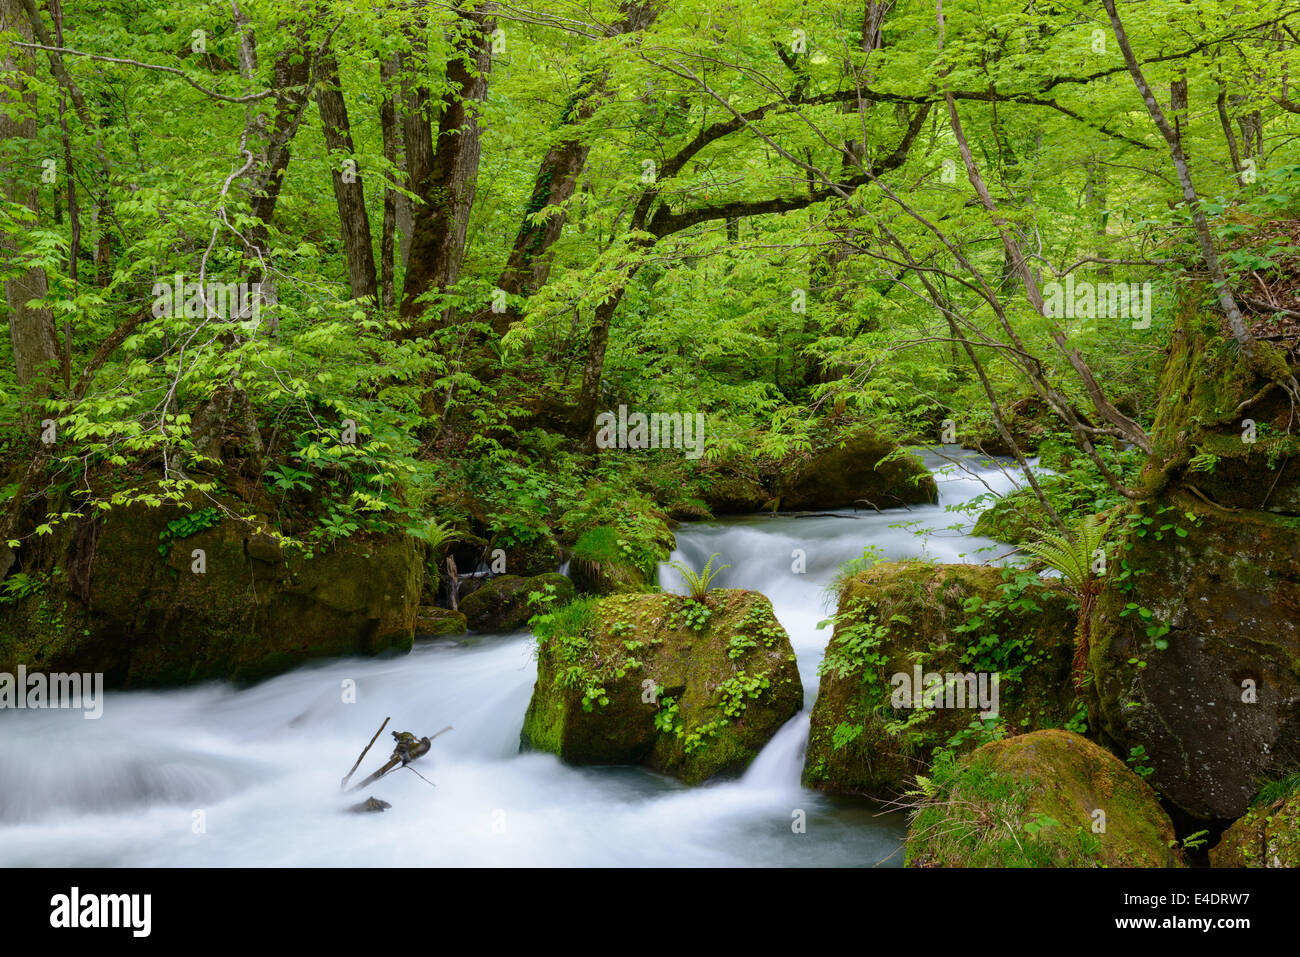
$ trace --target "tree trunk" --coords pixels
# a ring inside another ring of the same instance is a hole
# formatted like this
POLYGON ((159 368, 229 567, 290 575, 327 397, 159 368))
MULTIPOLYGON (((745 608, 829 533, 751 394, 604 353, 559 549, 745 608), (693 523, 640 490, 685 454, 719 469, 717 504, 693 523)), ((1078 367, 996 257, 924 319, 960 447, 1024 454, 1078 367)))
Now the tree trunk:
MULTIPOLYGON (((579 176, 585 165, 591 147, 577 136, 561 141, 548 150, 539 167, 532 193, 506 264, 497 282, 498 288, 513 296, 530 296, 545 283, 550 267, 550 248, 562 233, 566 215, 562 209, 540 223, 531 222, 530 217, 549 206, 563 206, 574 194, 579 176)), ((589 95, 579 101, 560 122, 567 126, 575 126, 590 117, 595 107, 589 95)), ((503 335, 520 316, 519 310, 512 304, 504 312, 493 314, 492 326, 497 335, 503 335)))
MULTIPOLYGON (((551 265, 550 250, 562 233, 566 218, 563 207, 573 196, 591 149, 581 134, 581 125, 593 115, 606 89, 608 71, 602 71, 584 77, 581 93, 575 93, 560 120, 561 127, 572 132, 555 143, 543 157, 534 180, 534 186, 506 265, 497 282, 498 288, 513 296, 529 297, 545 284, 551 265), (562 208, 541 223, 531 223, 528 218, 549 206, 562 208)), ((643 31, 652 24, 658 12, 650 3, 637 3, 625 5, 625 17, 610 30, 612 36, 643 31)), ((510 303, 504 312, 493 314, 491 324, 497 335, 502 335, 521 317, 518 308, 510 303)))
MULTIPOLYGON (((583 369, 583 376, 575 420, 576 424, 587 429, 586 449, 590 452, 596 452, 595 438, 597 433, 595 422, 601 397, 601 384, 605 357, 612 318, 626 289, 626 285, 622 285, 596 308, 587 355, 583 369)), ((631 281, 632 273, 626 279, 631 281)))
POLYGON ((427 309, 420 297, 452 286, 457 281, 465 246, 469 216, 475 194, 480 155, 480 131, 478 123, 478 106, 485 98, 491 61, 489 39, 492 23, 481 10, 461 12, 462 32, 446 71, 451 91, 440 118, 438 136, 431 166, 421 178, 414 156, 408 153, 414 188, 424 203, 415 210, 409 262, 404 281, 401 316, 409 322, 402 336, 413 339, 424 337, 438 324, 445 323, 449 310, 431 320, 423 315, 427 309))
POLYGON ((377 300, 376 273, 370 227, 366 210, 362 174, 356 166, 346 103, 343 96, 336 58, 328 50, 321 58, 319 68, 320 82, 316 94, 326 145, 330 153, 333 187, 340 220, 345 254, 348 266, 351 297, 355 299, 367 298, 377 300))
MULTIPOLYGON (((3 67, 12 96, 7 107, 0 105, 0 142, 4 142, 4 153, 0 163, 0 195, 8 202, 19 204, 35 214, 38 208, 38 182, 28 171, 40 168, 30 152, 37 135, 36 92, 26 81, 32 74, 34 56, 10 45, 3 61, 3 67), (32 113, 27 117, 19 116, 19 110, 32 113)), ((52 372, 57 366, 59 349, 53 316, 49 309, 28 307, 29 300, 44 298, 47 293, 47 279, 43 269, 31 268, 5 283, 5 297, 9 312, 8 321, 18 386, 36 395, 49 389, 52 372)), ((0 0, 0 31, 16 33, 22 42, 33 42, 33 29, 21 0, 0 0)), ((20 244, 16 237, 0 233, 0 260, 6 260, 17 254, 20 244)))
MULTIPOLYGON (((250 145, 254 135, 264 140, 249 181, 250 206, 255 222, 249 230, 249 240, 253 247, 249 283, 260 284, 262 303, 271 308, 278 299, 273 276, 269 271, 270 253, 269 230, 290 158, 290 144, 300 125, 309 97, 309 87, 314 57, 303 28, 298 27, 298 40, 277 57, 273 71, 274 105, 270 133, 266 132, 266 116, 258 111, 250 111, 248 122, 250 145)), ((257 61, 252 33, 242 30, 240 61, 241 71, 250 70, 257 61)), ((242 25, 242 18, 236 6, 236 25, 242 25)), ((273 331, 276 321, 272 307, 270 323, 273 331)))
MULTIPOLYGON (((380 305, 387 314, 395 304, 394 246, 397 221, 397 191, 388 186, 384 191, 383 218, 380 246, 380 305)), ((384 98, 381 104, 380 117, 384 156, 391 170, 398 168, 398 144, 399 132, 396 105, 393 95, 384 98)), ((400 59, 395 56, 381 64, 381 85, 389 90, 396 82, 400 66, 400 59)))

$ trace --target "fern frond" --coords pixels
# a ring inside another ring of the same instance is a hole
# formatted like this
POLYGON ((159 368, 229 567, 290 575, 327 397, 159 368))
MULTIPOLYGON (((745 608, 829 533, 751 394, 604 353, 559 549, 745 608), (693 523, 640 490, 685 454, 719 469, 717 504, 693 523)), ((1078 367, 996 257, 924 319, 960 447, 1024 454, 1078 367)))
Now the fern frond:
POLYGON ((1048 532, 1040 532, 1038 541, 1025 543, 1021 546, 1023 551, 1037 558, 1060 573, 1069 585, 1077 591, 1082 591, 1088 581, 1093 577, 1091 569, 1093 555, 1103 545, 1112 520, 1100 521, 1096 515, 1088 515, 1082 521, 1071 538, 1048 532))
POLYGON ((713 569, 714 560, 720 557, 720 553, 713 553, 700 573, 696 574, 691 568, 679 560, 674 560, 668 564, 680 574, 688 589, 692 598, 701 600, 709 592, 711 582, 723 571, 731 567, 729 564, 713 569))

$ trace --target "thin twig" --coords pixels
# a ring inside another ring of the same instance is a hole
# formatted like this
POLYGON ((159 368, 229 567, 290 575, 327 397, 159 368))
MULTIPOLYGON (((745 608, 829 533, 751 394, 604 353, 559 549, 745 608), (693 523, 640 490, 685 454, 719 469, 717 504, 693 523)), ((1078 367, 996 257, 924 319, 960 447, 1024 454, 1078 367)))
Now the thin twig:
POLYGON ((87 58, 91 60, 130 66, 173 74, 179 76, 192 87, 212 98, 231 103, 245 103, 260 100, 274 95, 275 90, 267 90, 239 97, 228 96, 206 88, 193 79, 181 69, 162 65, 146 63, 138 60, 95 54, 64 47, 34 43, 15 42, 15 46, 87 58))
POLYGON ((408 770, 410 770, 427 783, 431 786, 436 788, 436 784, 430 781, 409 765, 403 766, 408 770))
POLYGON ((344 790, 348 782, 359 766, 362 761, 391 719, 391 716, 385 718, 383 722, 354 764, 352 768, 342 780, 340 786, 340 790, 344 790))

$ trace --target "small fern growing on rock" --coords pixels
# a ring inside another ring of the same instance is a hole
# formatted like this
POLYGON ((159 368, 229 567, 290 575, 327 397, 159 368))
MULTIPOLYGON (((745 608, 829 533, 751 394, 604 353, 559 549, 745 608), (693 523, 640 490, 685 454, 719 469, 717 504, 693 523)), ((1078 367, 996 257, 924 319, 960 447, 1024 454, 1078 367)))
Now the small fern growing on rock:
POLYGON ((700 573, 696 574, 692 569, 680 560, 675 560, 669 563, 671 567, 679 573, 688 588, 690 597, 696 600, 701 600, 706 596, 710 589, 711 582, 723 571, 731 567, 729 564, 719 566, 716 570, 712 568, 714 560, 720 557, 720 553, 713 553, 700 573))

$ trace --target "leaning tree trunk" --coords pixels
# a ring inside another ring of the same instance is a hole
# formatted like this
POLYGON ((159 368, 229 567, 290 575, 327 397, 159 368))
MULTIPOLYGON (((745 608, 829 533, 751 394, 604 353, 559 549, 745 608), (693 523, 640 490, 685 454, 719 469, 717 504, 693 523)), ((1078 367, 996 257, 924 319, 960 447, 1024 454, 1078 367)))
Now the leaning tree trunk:
POLYGON ((348 113, 342 90, 336 57, 327 51, 320 60, 320 84, 316 96, 327 148, 330 152, 333 187, 340 220, 345 254, 349 271, 350 292, 353 299, 367 298, 373 300, 377 299, 376 274, 369 221, 367 216, 361 171, 356 167, 348 113))
MULTIPOLYGON (((498 288, 513 296, 528 297, 541 288, 549 277, 551 249, 562 233, 566 218, 563 207, 573 197, 590 152, 590 144, 583 135, 582 126, 595 112, 606 91, 609 75, 608 70, 598 70, 584 78, 581 92, 573 95, 560 120, 560 126, 566 132, 545 154, 534 178, 534 185, 507 262, 497 282, 498 288), (555 207, 559 210, 541 223, 530 222, 530 217, 548 207, 555 207)), ((624 6, 625 17, 610 28, 609 36, 645 31, 652 24, 659 11, 650 3, 629 3, 624 6)), ((502 335, 522 316, 516 305, 510 303, 504 311, 492 315, 491 324, 496 335, 502 335)))

